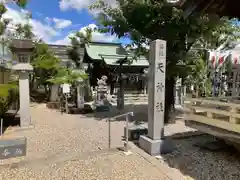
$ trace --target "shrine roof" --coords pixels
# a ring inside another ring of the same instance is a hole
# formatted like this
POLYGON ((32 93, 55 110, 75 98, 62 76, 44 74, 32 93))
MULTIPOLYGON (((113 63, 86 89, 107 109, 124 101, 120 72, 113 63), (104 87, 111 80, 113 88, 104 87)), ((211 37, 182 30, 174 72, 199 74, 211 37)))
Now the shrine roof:
MULTIPOLYGON (((132 63, 127 63, 122 65, 125 66, 144 66, 148 67, 149 65, 148 61, 145 59, 147 58, 141 57, 136 60, 131 57, 128 57, 128 60, 132 63)), ((118 61, 117 63, 118 59, 115 58, 105 57, 104 60, 106 64, 114 66, 115 65, 119 65, 118 61)))
POLYGON ((203 13, 216 14, 220 16, 227 16, 231 18, 240 18, 240 14, 239 7, 240 9, 240 4, 238 4, 236 0, 179 0, 177 4, 176 2, 176 5, 181 7, 185 11, 185 15, 188 16, 194 13, 203 13))
POLYGON ((102 60, 101 54, 102 55, 121 56, 127 57, 127 53, 121 45, 120 43, 104 43, 92 42, 85 46, 86 47, 86 51, 89 57, 94 60, 102 60))
POLYGON ((104 60, 107 65, 119 65, 117 62, 118 60, 126 58, 133 63, 128 64, 124 64, 124 65, 137 66, 147 66, 149 65, 148 60, 144 57, 143 56, 137 59, 138 60, 133 60, 133 56, 126 51, 122 46, 120 43, 107 43, 95 42, 91 42, 91 43, 85 46, 86 50, 86 52, 91 59, 93 60, 97 60, 101 61, 104 60))

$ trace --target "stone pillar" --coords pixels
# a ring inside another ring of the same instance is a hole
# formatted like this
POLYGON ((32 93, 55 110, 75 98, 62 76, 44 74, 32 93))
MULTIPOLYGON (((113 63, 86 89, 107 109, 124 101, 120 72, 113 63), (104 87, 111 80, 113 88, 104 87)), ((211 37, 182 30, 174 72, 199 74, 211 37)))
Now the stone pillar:
POLYGON ((139 143, 140 147, 144 150, 151 155, 158 155, 164 153, 171 152, 172 150, 171 144, 166 140, 164 138, 164 129, 165 95, 165 84, 166 62, 166 41, 162 40, 156 40, 150 43, 150 58, 148 76, 148 136, 140 136, 139 143))
POLYGON ((186 95, 186 85, 185 85, 181 87, 181 105, 183 108, 184 104, 184 100, 186 95))
POLYGON ((51 93, 50 100, 51 102, 55 102, 58 101, 59 97, 58 91, 59 87, 59 85, 55 84, 53 85, 52 85, 51 89, 51 93))
POLYGON ((143 82, 144 84, 144 95, 147 94, 147 79, 145 77, 143 82))
POLYGON ((84 108, 84 89, 83 82, 79 84, 78 83, 77 90, 77 108, 82 109, 80 108, 84 108))
POLYGON ((182 85, 181 78, 178 78, 175 85, 175 105, 179 106, 183 105, 181 103, 183 102, 181 101, 182 95, 182 85))
POLYGON ((230 96, 237 96, 237 81, 238 83, 237 76, 237 69, 233 69, 233 76, 232 87, 232 91, 231 89, 232 95, 230 96))
POLYGON ((124 88, 125 78, 126 80, 125 76, 125 74, 124 76, 121 72, 119 76, 120 79, 119 84, 119 88, 117 92, 117 106, 118 110, 123 110, 124 108, 124 102, 125 104, 124 99, 124 88))
POLYGON ((30 104, 29 81, 29 73, 27 72, 20 72, 19 77, 19 88, 20 106, 20 123, 21 127, 31 126, 31 117, 30 108, 30 104))

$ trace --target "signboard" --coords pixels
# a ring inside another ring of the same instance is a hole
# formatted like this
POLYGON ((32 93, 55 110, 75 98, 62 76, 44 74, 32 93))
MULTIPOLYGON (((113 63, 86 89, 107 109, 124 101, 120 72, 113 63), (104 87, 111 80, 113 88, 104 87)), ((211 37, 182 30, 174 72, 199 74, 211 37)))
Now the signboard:
POLYGON ((64 84, 63 83, 62 88, 63 93, 67 93, 65 94, 70 93, 70 85, 68 84, 64 84))
POLYGON ((0 139, 0 160, 12 158, 24 156, 26 156, 26 138, 24 137, 20 137, 22 138, 8 139, 0 139))

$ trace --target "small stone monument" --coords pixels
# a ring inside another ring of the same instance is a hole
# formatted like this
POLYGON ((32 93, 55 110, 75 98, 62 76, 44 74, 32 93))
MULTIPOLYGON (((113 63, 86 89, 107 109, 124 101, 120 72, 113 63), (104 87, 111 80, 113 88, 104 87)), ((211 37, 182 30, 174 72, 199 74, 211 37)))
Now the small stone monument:
POLYGON ((108 111, 109 109, 109 102, 107 98, 108 87, 106 82, 107 80, 107 76, 102 76, 100 80, 99 79, 97 83, 98 85, 96 91, 97 91, 96 96, 96 102, 95 100, 96 110, 99 111, 108 111))

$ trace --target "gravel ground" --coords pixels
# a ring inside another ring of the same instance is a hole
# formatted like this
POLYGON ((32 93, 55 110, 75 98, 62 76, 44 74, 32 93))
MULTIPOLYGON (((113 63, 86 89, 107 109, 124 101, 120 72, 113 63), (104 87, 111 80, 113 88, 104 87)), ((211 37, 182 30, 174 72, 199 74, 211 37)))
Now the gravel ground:
POLYGON ((203 142, 209 142, 214 141, 214 137, 208 135, 198 136, 186 139, 173 140, 177 147, 177 150, 170 154, 166 155, 165 154, 161 160, 162 163, 166 163, 172 168, 180 170, 182 174, 187 175, 197 180, 240 180, 240 162, 239 153, 233 149, 227 147, 213 151, 198 147, 197 144, 201 144, 203 142))
MULTIPOLYGON (((122 156, 119 152, 103 154, 99 153, 108 147, 108 123, 96 117, 90 116, 62 114, 56 111, 48 109, 42 104, 31 108, 33 124, 36 126, 32 129, 21 131, 7 131, 6 136, 26 136, 28 143, 28 152, 26 157, 20 159, 27 164, 26 166, 14 168, 7 170, 4 166, 0 166, 0 180, 25 179, 76 179, 80 180, 103 179, 122 179, 120 180, 134 179, 138 180, 145 179, 155 180, 168 179, 165 175, 140 156, 134 153, 130 156, 122 156), (77 160, 73 161, 73 156, 78 156, 77 160), (98 152, 93 155, 89 155, 89 152, 98 152), (56 159, 61 161, 57 162, 56 159)), ((217 152, 206 151, 194 146, 194 143, 212 139, 208 136, 199 136, 186 139, 173 140, 177 146, 177 150, 171 154, 163 156, 159 163, 181 171, 181 177, 175 180, 189 179, 188 177, 198 180, 236 180, 240 179, 240 162, 238 156, 230 152, 221 151, 217 152)), ((123 135, 124 121, 116 121, 112 123, 112 147, 116 147, 123 146, 122 137, 123 135)), ((193 131, 193 129, 186 127, 180 122, 175 124, 167 126, 165 131, 167 135, 175 134, 180 132, 193 131)), ((143 118, 142 114, 147 107, 141 106, 138 117, 143 118)), ((0 164, 8 164, 11 162, 18 162, 18 160, 3 160, 0 164)), ((127 111, 136 111, 136 109, 127 109, 127 111)))
POLYGON ((36 172, 32 171, 32 169, 28 168, 14 169, 4 172, 3 179, 9 179, 13 180, 26 179, 30 177, 31 180, 39 180, 37 179, 46 180, 61 180, 59 179, 66 180, 122 180, 170 180, 167 176, 163 175, 157 168, 153 166, 144 159, 136 154, 132 154, 131 156, 125 156, 120 153, 116 153, 109 155, 103 155, 88 157, 87 159, 83 160, 70 161, 66 162, 43 167, 40 171, 36 172))

